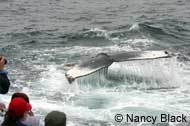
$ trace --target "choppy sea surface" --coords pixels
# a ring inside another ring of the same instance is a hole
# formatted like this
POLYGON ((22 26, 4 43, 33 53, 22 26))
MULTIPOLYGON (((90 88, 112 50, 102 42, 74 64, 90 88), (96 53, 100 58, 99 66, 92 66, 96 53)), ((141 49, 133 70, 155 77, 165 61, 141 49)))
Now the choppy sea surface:
MULTIPOLYGON (((42 125, 45 115, 52 110, 57 110, 65 112, 68 118, 68 126, 117 126, 121 125, 132 126, 150 126, 151 124, 146 122, 134 123, 124 121, 117 123, 114 118, 116 114, 120 114, 151 115, 169 114, 178 115, 183 114, 190 115, 190 0, 86 0, 0 0, 0 54, 5 56, 8 60, 7 68, 11 82, 10 92, 6 95, 0 95, 0 99, 8 105, 11 95, 17 91, 22 91, 28 94, 36 116, 40 117, 42 125), (106 76, 104 70, 95 73, 89 76, 78 79, 71 85, 65 78, 65 74, 64 63, 77 62, 82 58, 95 55, 102 52, 108 53, 114 51, 124 51, 159 50, 170 50, 175 52, 176 56, 168 59, 159 59, 150 61, 135 61, 115 63, 110 66, 106 76)), ((174 126, 178 123, 158 123, 154 126, 174 126)))

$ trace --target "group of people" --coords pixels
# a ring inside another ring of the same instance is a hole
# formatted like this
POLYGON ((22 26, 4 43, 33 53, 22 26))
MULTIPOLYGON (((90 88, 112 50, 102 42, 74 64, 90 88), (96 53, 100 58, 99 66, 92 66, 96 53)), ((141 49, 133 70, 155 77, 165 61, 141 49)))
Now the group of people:
MULTIPOLYGON (((30 103, 29 98, 25 93, 19 92, 17 92, 12 95, 11 100, 7 108, 4 103, 0 103, 0 126, 39 126, 40 124, 40 120, 36 117, 32 111, 32 106, 30 103)), ((45 122, 45 126, 66 126, 66 115, 64 112, 54 111, 50 111, 46 116, 44 122, 45 122)), ((8 74, 4 69, 4 67, 7 62, 7 61, 4 57, 0 56, 0 94, 6 94, 8 91, 10 86, 10 82, 7 75, 8 74)))

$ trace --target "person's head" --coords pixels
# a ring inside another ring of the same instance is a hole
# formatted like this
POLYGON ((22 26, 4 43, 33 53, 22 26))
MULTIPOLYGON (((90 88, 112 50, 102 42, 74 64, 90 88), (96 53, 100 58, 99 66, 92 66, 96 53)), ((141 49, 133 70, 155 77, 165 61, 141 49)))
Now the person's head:
POLYGON ((4 116, 4 115, 6 111, 6 107, 4 103, 0 103, 0 116, 4 116))
POLYGON ((45 118, 45 126, 66 126, 66 114, 63 112, 55 111, 51 111, 53 112, 48 113, 45 118))
MULTIPOLYGON (((30 103, 29 98, 27 95, 27 94, 21 92, 17 92, 12 95, 11 100, 13 100, 15 98, 23 98, 26 102, 30 103)), ((34 116, 33 112, 31 111, 30 110, 28 114, 31 116, 34 116)))
POLYGON ((31 110, 32 108, 32 106, 22 98, 18 98, 20 97, 16 98, 15 98, 12 100, 11 101, 9 105, 8 110, 11 114, 10 115, 14 117, 23 117, 25 113, 26 112, 31 110))
POLYGON ((16 98, 21 97, 22 98, 27 102, 29 103, 29 98, 25 93, 17 92, 13 94, 11 98, 12 101, 15 97, 16 98))
POLYGON ((6 66, 7 63, 7 60, 2 56, 0 56, 0 61, 3 60, 3 62, 6 66))
POLYGON ((7 112, 6 112, 4 121, 2 125, 3 126, 10 126, 8 125, 12 126, 16 125, 24 116, 26 113, 32 109, 32 106, 28 103, 22 98, 13 98, 15 99, 11 100, 10 104, 9 104, 7 112))

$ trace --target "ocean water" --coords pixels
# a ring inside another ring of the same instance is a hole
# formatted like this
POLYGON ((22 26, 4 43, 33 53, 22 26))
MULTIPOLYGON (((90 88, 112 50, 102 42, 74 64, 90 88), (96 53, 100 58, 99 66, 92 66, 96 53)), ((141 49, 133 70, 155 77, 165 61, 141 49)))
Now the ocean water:
MULTIPOLYGON (((114 120, 116 114, 157 115, 169 113, 175 115, 185 114, 190 115, 190 14, 190 1, 186 0, 95 0, 22 0, 0 0, 0 54, 6 56, 8 63, 6 67, 9 73, 9 77, 12 83, 8 94, 4 95, 0 95, 0 99, 8 105, 11 95, 17 91, 22 91, 28 94, 36 116, 40 117, 42 125, 45 115, 52 110, 57 110, 65 112, 68 118, 67 125, 72 126, 150 126, 152 123, 134 123, 128 122, 124 119, 121 123, 114 120), (64 63, 78 62, 83 58, 95 55, 102 52, 108 53, 114 51, 124 51, 165 50, 171 50, 177 55, 168 59, 160 59, 149 61, 134 61, 111 64, 105 76, 105 70, 100 71, 86 77, 75 80, 73 84, 69 84, 65 77, 64 63)), ((178 123, 158 123, 154 126, 174 126, 178 123)))

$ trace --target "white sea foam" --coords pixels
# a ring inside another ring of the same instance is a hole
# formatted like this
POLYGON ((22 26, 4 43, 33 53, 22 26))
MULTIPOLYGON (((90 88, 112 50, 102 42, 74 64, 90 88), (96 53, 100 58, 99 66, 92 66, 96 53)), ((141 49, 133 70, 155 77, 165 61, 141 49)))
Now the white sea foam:
POLYGON ((139 23, 134 23, 129 29, 130 31, 133 30, 139 30, 139 23))

